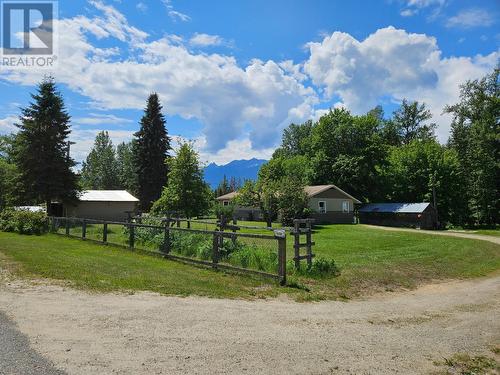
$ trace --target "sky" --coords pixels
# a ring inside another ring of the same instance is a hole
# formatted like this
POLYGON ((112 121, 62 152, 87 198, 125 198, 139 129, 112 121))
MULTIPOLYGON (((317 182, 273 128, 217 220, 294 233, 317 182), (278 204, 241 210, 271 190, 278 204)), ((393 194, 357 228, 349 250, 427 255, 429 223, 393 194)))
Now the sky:
POLYGON ((380 104, 389 117, 404 98, 425 102, 432 112, 439 141, 447 142, 451 119, 442 113, 445 105, 458 102, 460 83, 484 76, 493 70, 500 58, 500 1, 420 0, 344 1, 261 0, 215 1, 160 0, 60 0, 58 4, 58 18, 55 22, 57 41, 57 64, 52 68, 0 66, 0 135, 15 131, 20 109, 30 103, 30 95, 46 74, 55 78, 72 119, 72 156, 79 162, 86 158, 97 132, 107 130, 115 144, 130 140, 137 129, 149 94, 157 91, 163 104, 169 135, 194 142, 203 162, 223 164, 235 159, 268 158, 279 144, 281 131, 290 124, 318 118, 331 108, 345 107, 355 114, 362 114, 380 104))

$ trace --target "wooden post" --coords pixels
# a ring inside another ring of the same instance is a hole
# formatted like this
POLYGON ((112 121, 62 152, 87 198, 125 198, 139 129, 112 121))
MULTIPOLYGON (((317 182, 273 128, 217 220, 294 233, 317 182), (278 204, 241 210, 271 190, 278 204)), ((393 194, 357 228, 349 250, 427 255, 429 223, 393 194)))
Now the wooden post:
POLYGON ((281 286, 286 285, 286 235, 284 230, 279 232, 275 230, 275 236, 278 242, 278 270, 279 282, 281 286))
POLYGON ((220 237, 218 233, 214 232, 213 236, 212 261, 212 267, 216 269, 217 268, 217 264, 219 260, 219 237, 220 237))
POLYGON ((86 219, 83 219, 82 224, 82 239, 85 240, 86 238, 86 219))
POLYGON ((65 232, 68 237, 70 233, 70 227, 69 218, 66 218, 65 221, 65 232))
POLYGON ((179 229, 181 226, 181 222, 180 218, 177 218, 176 221, 176 225, 179 229))
POLYGON ((102 242, 106 244, 107 242, 107 233, 108 223, 104 221, 103 224, 103 237, 102 242))
POLYGON ((187 229, 190 229, 191 227, 191 222, 188 218, 187 223, 187 229))
POLYGON ((164 229, 164 236, 163 251, 165 254, 169 254, 170 252, 170 233, 168 221, 164 229))
POLYGON ((300 224, 299 220, 294 220, 294 260, 296 270, 300 269, 300 224))
POLYGON ((135 234, 135 226, 132 224, 130 224, 129 227, 129 248, 132 249, 134 248, 135 234))
POLYGON ((307 264, 309 270, 312 266, 312 228, 311 221, 307 219, 306 224, 307 228, 306 239, 306 244, 307 264))
POLYGON ((52 222, 51 225, 52 227, 51 230, 53 234, 56 230, 56 218, 54 217, 51 218, 52 222))
POLYGON ((237 222, 235 218, 234 217, 232 221, 233 225, 232 230, 233 234, 231 238, 232 240, 233 245, 237 244, 236 243, 237 236, 236 233, 237 231, 236 226, 237 222))

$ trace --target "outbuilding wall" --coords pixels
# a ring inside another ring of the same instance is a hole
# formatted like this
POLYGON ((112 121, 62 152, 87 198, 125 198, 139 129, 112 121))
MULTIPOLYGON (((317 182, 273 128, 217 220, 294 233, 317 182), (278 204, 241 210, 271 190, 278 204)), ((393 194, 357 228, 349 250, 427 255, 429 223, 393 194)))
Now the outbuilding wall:
POLYGON ((437 226, 437 218, 433 207, 429 206, 430 207, 421 213, 391 213, 369 212, 359 212, 359 219, 360 223, 365 224, 396 227, 405 227, 425 229, 435 229, 437 226))
POLYGON ((136 208, 136 202, 111 202, 99 201, 95 202, 89 201, 83 201, 74 206, 67 208, 66 216, 90 219, 113 221, 126 221, 127 217, 126 211, 134 211, 136 208))

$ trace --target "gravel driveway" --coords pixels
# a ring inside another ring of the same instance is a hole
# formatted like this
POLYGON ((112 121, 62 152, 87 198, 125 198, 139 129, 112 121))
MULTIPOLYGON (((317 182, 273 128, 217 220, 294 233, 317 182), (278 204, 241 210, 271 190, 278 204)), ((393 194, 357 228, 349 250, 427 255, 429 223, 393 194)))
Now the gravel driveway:
POLYGON ((415 291, 386 294, 359 301, 343 302, 297 303, 284 299, 256 301, 228 300, 191 297, 187 298, 166 297, 150 293, 124 294, 92 294, 58 286, 13 281, 0 287, 0 310, 13 317, 19 328, 29 338, 33 348, 70 374, 332 374, 421 374, 436 370, 432 362, 457 352, 488 353, 488 345, 500 343, 500 277, 472 281, 443 283, 424 287, 415 291))
POLYGON ((29 340, 19 331, 15 325, 5 314, 0 311, 0 374, 4 375, 64 375, 62 371, 58 370, 49 362, 30 347, 29 340))

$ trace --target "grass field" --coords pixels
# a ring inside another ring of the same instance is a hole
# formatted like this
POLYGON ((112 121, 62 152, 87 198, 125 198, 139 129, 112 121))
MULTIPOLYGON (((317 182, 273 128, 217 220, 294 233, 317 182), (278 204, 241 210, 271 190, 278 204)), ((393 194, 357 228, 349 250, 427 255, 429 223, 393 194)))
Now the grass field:
MULTIPOLYGON (((308 278, 294 275, 290 269, 290 284, 303 288, 281 288, 261 280, 200 269, 157 258, 52 235, 31 237, 0 233, 0 251, 20 264, 25 271, 31 275, 72 281, 77 286, 100 290, 130 289, 135 290, 152 290, 167 294, 193 294, 217 297, 233 297, 272 296, 282 292, 291 294, 297 300, 308 300, 346 298, 381 291, 411 288, 436 280, 469 278, 487 275, 500 270, 500 246, 488 242, 416 233, 388 231, 356 225, 317 226, 312 239, 317 243, 313 250, 316 256, 335 260, 342 270, 339 277, 308 278)), ((287 251, 290 260, 293 254, 292 239, 289 235, 287 251)), ((121 236, 118 228, 112 229, 116 236, 121 236)))

